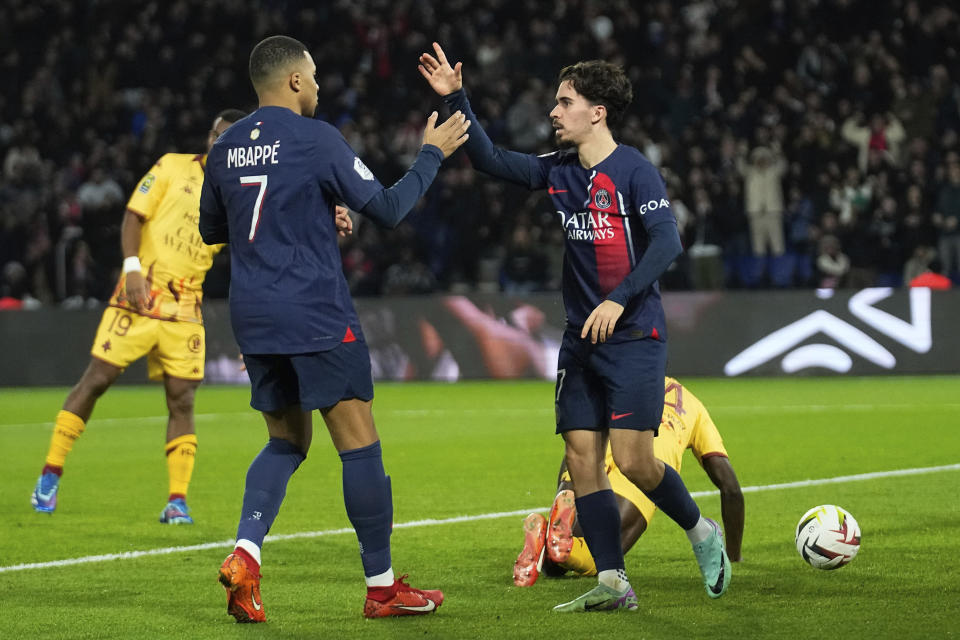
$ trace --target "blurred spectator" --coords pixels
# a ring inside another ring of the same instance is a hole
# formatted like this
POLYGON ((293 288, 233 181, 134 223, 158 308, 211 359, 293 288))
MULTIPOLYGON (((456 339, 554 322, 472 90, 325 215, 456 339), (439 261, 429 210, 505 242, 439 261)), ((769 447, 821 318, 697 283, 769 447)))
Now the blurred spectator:
POLYGON ((789 196, 785 214, 786 240, 788 252, 796 259, 795 278, 798 284, 802 286, 808 286, 812 281, 817 233, 814 206, 810 198, 803 194, 799 186, 794 185, 789 188, 789 196))
POLYGON ((40 170, 41 159, 36 147, 26 141, 26 136, 19 136, 8 149, 3 164, 3 174, 6 179, 16 183, 25 181, 40 170))
POLYGON ((17 262, 10 262, 4 265, 2 272, 2 281, 0 281, 0 311, 7 310, 30 310, 40 308, 41 302, 28 294, 26 281, 27 273, 23 265, 17 262))
POLYGON ((721 289, 723 285, 722 253, 720 232, 709 194, 702 188, 694 192, 692 232, 688 231, 688 238, 692 237, 692 243, 686 249, 690 261, 691 283, 694 289, 710 290, 721 289))
POLYGON ((943 266, 944 273, 949 275, 960 273, 960 162, 956 161, 950 163, 947 169, 947 182, 939 189, 933 221, 940 233, 938 249, 943 266))
POLYGON ((870 119, 869 125, 863 123, 863 113, 858 113, 846 120, 842 127, 842 136, 848 142, 856 146, 858 151, 858 165, 861 171, 866 171, 868 167, 880 161, 894 166, 898 164, 900 146, 906 136, 902 124, 892 113, 873 115, 870 119))
POLYGON ((873 253, 873 262, 879 275, 878 280, 872 283, 878 286, 900 286, 902 282, 902 250, 896 200, 890 196, 885 196, 875 210, 866 231, 873 253))
POLYGON ((753 253, 757 256, 769 254, 776 256, 782 255, 785 250, 783 227, 784 200, 781 182, 787 167, 785 160, 777 147, 758 146, 751 151, 748 161, 741 158, 740 171, 743 176, 746 210, 749 222, 753 253))
POLYGON ((81 207, 84 215, 98 215, 101 211, 115 208, 124 201, 124 192, 116 181, 106 175, 102 168, 98 167, 93 170, 90 179, 81 184, 77 192, 77 200, 81 207))
POLYGON ((385 272, 382 293, 386 295, 406 295, 431 293, 436 290, 436 281, 432 272, 420 261, 416 258, 413 248, 408 245, 401 247, 398 261, 388 267, 385 272))
POLYGON ((519 294, 543 290, 548 279, 548 260, 546 255, 533 241, 529 227, 519 223, 514 229, 504 257, 502 268, 503 289, 506 293, 519 294))
POLYGON ((936 250, 929 246, 919 245, 914 250, 910 257, 905 264, 903 276, 903 282, 910 283, 916 278, 928 270, 930 264, 936 257, 936 250))
MULTIPOLYGON (((923 199, 923 191, 918 185, 912 185, 907 189, 901 222, 900 236, 903 244, 903 256, 911 256, 918 247, 936 245, 936 232, 933 226, 930 214, 926 208, 923 199)), ((909 282, 910 277, 904 281, 909 282)))
POLYGON ((939 260, 933 259, 929 264, 924 272, 909 281, 909 287, 922 287, 939 290, 947 290, 951 288, 952 284, 951 280, 942 274, 942 267, 939 260))
POLYGON ((820 239, 819 252, 816 263, 820 276, 819 287, 833 289, 845 286, 845 280, 850 269, 850 259, 842 253, 839 239, 831 234, 820 239))
POLYGON ((854 167, 849 167, 846 172, 842 183, 835 183, 830 192, 830 205, 839 215, 839 223, 845 226, 851 226, 855 224, 858 217, 867 209, 873 198, 873 179, 863 180, 860 172, 854 167))

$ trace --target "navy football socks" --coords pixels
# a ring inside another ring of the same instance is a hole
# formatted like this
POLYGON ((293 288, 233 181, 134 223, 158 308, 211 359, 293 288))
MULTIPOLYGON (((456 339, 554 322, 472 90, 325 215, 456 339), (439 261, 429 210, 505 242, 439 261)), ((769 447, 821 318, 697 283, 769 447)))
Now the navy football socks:
POLYGON ((700 511, 679 475, 670 465, 664 464, 664 475, 659 485, 651 491, 644 493, 659 509, 678 524, 686 531, 696 526, 700 518, 700 511))
POLYGON ((287 483, 306 456, 298 447, 286 440, 278 438, 270 438, 269 442, 251 463, 247 475, 241 517, 237 533, 237 539, 247 539, 262 548, 263 540, 276 517, 285 494, 287 483))
POLYGON ((392 530, 393 511, 390 478, 385 475, 382 459, 381 445, 379 441, 365 447, 339 452, 342 463, 344 501, 348 517, 357 534, 365 577, 382 575, 391 568, 390 537, 392 530))
POLYGON ((576 499, 577 518, 588 546, 594 558, 598 573, 610 569, 624 569, 624 559, 621 546, 620 526, 621 520, 613 490, 601 490, 576 499))

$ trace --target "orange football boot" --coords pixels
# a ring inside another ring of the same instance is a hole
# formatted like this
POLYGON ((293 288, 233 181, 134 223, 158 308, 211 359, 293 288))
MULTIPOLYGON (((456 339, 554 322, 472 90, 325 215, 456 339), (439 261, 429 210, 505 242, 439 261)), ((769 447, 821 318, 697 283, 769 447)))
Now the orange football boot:
POLYGON ((408 577, 405 573, 389 587, 376 587, 368 588, 363 614, 367 618, 376 618, 406 615, 421 615, 433 612, 443 603, 444 596, 441 590, 421 590, 412 587, 404 581, 408 577))
POLYGON ((576 516, 575 493, 570 490, 562 490, 557 494, 550 513, 546 538, 547 553, 551 561, 556 564, 563 564, 569 557, 573 542, 573 526, 576 516))
POLYGON ((513 572, 513 578, 515 586, 524 587, 532 586, 536 581, 542 568, 546 542, 547 520, 541 513, 531 513, 523 520, 523 527, 525 534, 524 546, 516 560, 513 572))
POLYGON ((237 554, 231 553, 224 561, 219 570, 219 581, 227 591, 227 612, 231 615, 240 623, 257 623, 265 621, 265 612, 262 602, 260 591, 260 574, 252 572, 244 559, 237 554))

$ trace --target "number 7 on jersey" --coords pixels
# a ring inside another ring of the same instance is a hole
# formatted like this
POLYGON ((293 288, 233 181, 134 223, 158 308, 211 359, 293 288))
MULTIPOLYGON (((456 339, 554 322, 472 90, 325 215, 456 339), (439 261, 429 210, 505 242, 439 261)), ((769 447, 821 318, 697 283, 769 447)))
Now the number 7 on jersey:
POLYGON ((251 243, 254 239, 261 213, 264 196, 267 188, 268 175, 254 175, 252 176, 243 176, 239 178, 241 185, 248 186, 259 185, 260 189, 255 202, 248 239, 251 243))

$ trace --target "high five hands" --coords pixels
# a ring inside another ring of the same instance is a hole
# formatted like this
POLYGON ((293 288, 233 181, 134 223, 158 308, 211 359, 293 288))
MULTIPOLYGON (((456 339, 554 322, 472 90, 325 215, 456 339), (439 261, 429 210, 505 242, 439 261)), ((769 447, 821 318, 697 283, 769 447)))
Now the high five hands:
POLYGON ((442 124, 437 126, 438 113, 434 111, 428 118, 422 144, 430 144, 439 148, 442 152, 445 158, 449 157, 454 151, 467 141, 469 137, 465 132, 471 124, 460 111, 455 112, 442 124))
POLYGON ((433 47, 437 57, 427 53, 420 54, 418 69, 436 93, 442 96, 448 95, 462 88, 462 63, 458 62, 452 68, 442 49, 438 43, 434 42, 433 47))

